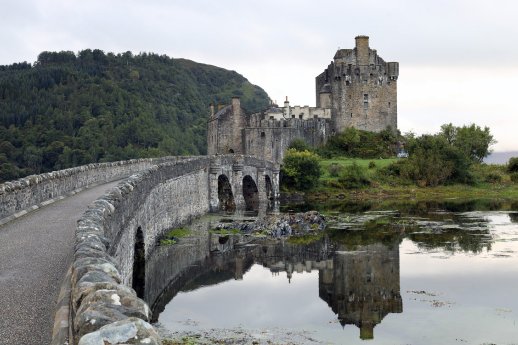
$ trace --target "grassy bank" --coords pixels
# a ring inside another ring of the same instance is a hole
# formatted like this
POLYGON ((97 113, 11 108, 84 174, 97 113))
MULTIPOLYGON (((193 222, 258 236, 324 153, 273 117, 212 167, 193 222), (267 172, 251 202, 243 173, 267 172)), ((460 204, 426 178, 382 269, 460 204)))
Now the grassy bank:
POLYGON ((432 187, 420 187, 414 182, 387 175, 383 170, 398 159, 368 159, 334 158, 321 160, 320 165, 323 173, 316 189, 306 193, 306 200, 313 202, 326 202, 334 200, 404 199, 419 200, 471 199, 518 199, 518 183, 511 182, 511 175, 507 173, 505 165, 490 165, 482 164, 473 166, 474 183, 470 185, 462 184, 454 184, 432 187), (369 183, 361 188, 345 188, 340 179, 344 170, 354 164, 360 166, 369 183))

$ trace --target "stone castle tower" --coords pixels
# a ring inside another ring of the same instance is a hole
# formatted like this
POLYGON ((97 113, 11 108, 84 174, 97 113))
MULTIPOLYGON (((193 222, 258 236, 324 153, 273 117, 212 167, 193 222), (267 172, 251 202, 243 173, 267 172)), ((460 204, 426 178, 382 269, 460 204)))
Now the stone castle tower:
POLYGON ((355 49, 339 49, 336 53, 332 62, 321 74, 316 77, 316 106, 324 108, 331 108, 333 128, 336 132, 340 132, 349 127, 370 131, 380 131, 390 127, 397 130, 397 81, 399 73, 399 62, 386 62, 378 55, 376 50, 369 48, 369 36, 357 36, 355 49))
POLYGON ((379 132, 388 128, 397 130, 397 82, 400 65, 396 62, 386 62, 378 56, 376 50, 370 49, 368 36, 357 36, 355 49, 339 49, 330 65, 316 79, 316 107, 302 106, 291 106, 287 98, 283 107, 273 104, 262 112, 248 115, 241 106, 239 98, 233 97, 230 105, 224 107, 215 113, 212 105, 209 121, 207 141, 209 155, 231 153, 252 155, 275 162, 282 162, 284 153, 293 140, 301 139, 311 146, 317 146, 326 142, 329 136, 342 131, 348 127, 352 127, 363 130, 379 132))

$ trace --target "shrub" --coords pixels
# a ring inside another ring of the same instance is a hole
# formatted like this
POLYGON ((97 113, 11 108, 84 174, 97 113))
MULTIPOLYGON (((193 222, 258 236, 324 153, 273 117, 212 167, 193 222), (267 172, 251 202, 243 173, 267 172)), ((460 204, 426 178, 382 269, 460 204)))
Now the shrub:
POLYGON ((378 170, 378 173, 382 175, 387 176, 397 177, 401 176, 401 168, 405 163, 405 161, 401 160, 400 160, 378 170))
POLYGON ((288 149, 294 149, 298 151, 311 151, 311 149, 310 147, 304 140, 300 139, 297 138, 292 141, 288 147, 288 149))
POLYGON ((353 164, 346 167, 340 176, 338 181, 344 188, 351 189, 360 188, 365 186, 370 185, 370 181, 367 177, 364 169, 353 161, 353 164))
POLYGON ((518 183, 518 172, 514 172, 510 174, 511 181, 514 183, 518 183))
POLYGON ((507 167, 508 172, 514 173, 512 172, 518 172, 518 157, 512 157, 511 159, 510 157, 507 167))
POLYGON ((424 135, 414 139, 409 144, 409 149, 410 157, 399 165, 400 171, 400 176, 412 180, 422 186, 435 186, 451 182, 471 183, 473 178, 469 170, 471 166, 472 161, 471 157, 461 150, 449 144, 446 138, 440 135, 424 135))
POLYGON ((319 156, 306 150, 304 151, 298 151, 292 148, 287 150, 281 170, 281 184, 289 188, 293 188, 299 190, 308 190, 313 188, 318 184, 318 180, 322 173, 319 162, 320 160, 319 156))
POLYGON ((328 171, 330 176, 333 177, 338 177, 343 170, 343 167, 340 165, 336 163, 333 163, 328 166, 328 171))
POLYGON ((325 157, 341 156, 369 158, 390 157, 394 156, 398 143, 401 139, 400 134, 389 128, 378 133, 360 130, 350 127, 339 133, 330 137, 325 145, 319 148, 319 153, 325 157))
POLYGON ((485 180, 485 182, 492 183, 498 183, 502 182, 503 178, 502 174, 501 174, 497 172, 490 172, 486 175, 485 180))
POLYGON ((376 163, 374 161, 370 161, 368 165, 369 170, 370 169, 374 169, 376 167, 376 163))

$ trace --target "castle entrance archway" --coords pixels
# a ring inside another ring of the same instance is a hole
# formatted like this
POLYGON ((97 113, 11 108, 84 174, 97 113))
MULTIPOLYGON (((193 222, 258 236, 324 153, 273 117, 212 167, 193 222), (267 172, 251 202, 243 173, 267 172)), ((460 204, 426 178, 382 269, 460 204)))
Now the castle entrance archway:
POLYGON ((227 176, 223 174, 218 176, 218 197, 219 201, 220 209, 226 211, 235 211, 235 204, 233 195, 231 185, 227 176))
POLYGON ((259 206, 259 195, 257 186, 254 180, 250 175, 246 175, 243 179, 243 198, 244 196, 246 210, 257 210, 259 206))

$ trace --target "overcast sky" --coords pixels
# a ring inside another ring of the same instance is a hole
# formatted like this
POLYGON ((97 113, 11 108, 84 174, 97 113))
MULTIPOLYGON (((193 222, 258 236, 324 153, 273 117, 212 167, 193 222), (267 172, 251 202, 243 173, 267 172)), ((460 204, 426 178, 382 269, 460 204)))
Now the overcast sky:
POLYGON ((292 105, 315 105, 314 79, 331 61, 337 48, 353 48, 355 35, 370 35, 370 44, 384 60, 400 62, 400 76, 398 82, 398 127, 402 132, 431 133, 438 131, 441 124, 451 122, 457 125, 473 123, 489 127, 499 143, 494 146, 495 151, 518 150, 518 0, 436 0, 432 1, 400 0, 385 1, 371 0, 352 1, 342 0, 120 0, 0 0, 0 65, 23 61, 34 62, 41 51, 78 50, 89 48, 115 52, 153 52, 177 58, 186 58, 238 71, 253 83, 264 88, 271 98, 280 102, 288 95, 292 105))

